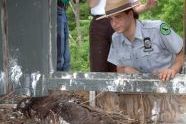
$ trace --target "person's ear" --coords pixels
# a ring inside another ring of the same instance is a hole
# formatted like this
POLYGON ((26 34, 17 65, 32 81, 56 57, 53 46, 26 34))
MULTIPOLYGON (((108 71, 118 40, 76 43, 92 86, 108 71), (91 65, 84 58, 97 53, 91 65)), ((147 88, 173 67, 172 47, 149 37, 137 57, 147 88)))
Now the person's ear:
POLYGON ((131 9, 128 13, 129 16, 132 17, 133 17, 133 11, 131 9))

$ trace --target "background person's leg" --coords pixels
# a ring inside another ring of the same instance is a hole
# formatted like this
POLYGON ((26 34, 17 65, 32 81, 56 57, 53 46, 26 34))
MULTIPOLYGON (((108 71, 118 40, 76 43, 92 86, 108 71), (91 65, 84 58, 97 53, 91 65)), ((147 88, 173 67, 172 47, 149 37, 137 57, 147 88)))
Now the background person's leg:
POLYGON ((70 55, 68 39, 68 26, 67 19, 66 15, 65 10, 64 8, 58 8, 57 26, 57 70, 60 71, 68 71, 70 68, 70 55))
POLYGON ((116 67, 107 61, 107 59, 110 47, 112 34, 113 32, 110 27, 111 27, 108 19, 97 20, 94 17, 90 25, 90 35, 89 33, 90 41, 90 71, 93 72, 114 72, 116 67))
POLYGON ((62 46, 61 48, 62 44, 62 40, 61 42, 62 37, 61 39, 62 31, 62 26, 61 28, 62 20, 62 9, 58 7, 57 12, 57 71, 61 71, 62 69, 62 68, 64 61, 62 54, 62 46))
POLYGON ((69 34, 68 21, 65 11, 64 12, 64 17, 63 15, 64 23, 64 56, 63 54, 64 58, 63 71, 69 71, 70 67, 70 56, 69 41, 69 34))

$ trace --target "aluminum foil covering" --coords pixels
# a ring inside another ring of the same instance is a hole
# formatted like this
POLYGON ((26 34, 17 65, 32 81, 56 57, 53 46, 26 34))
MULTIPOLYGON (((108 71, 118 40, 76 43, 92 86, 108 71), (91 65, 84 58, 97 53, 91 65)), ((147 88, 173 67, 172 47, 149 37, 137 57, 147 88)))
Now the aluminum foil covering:
MULTIPOLYGON (((184 95, 186 94, 186 75, 182 74, 178 75, 173 79, 169 81, 165 82, 160 81, 157 77, 149 74, 131 74, 131 75, 112 73, 66 73, 68 72, 57 73, 53 74, 49 79, 49 76, 43 75, 38 72, 36 72, 29 74, 25 74, 17 73, 17 76, 14 72, 10 77, 14 87, 13 91, 17 94, 19 95, 34 96, 43 96, 47 95, 48 90, 74 90, 97 91, 110 91, 114 92, 133 93, 162 93, 184 95)), ((4 89, 5 85, 3 81, 4 77, 4 73, 2 72, 1 71, 0 78, 0 93, 1 95, 5 94, 4 89)))
POLYGON ((186 75, 182 74, 178 75, 173 79, 169 81, 164 82, 158 79, 156 76, 148 74, 133 74, 125 75, 127 74, 107 73, 68 73, 62 72, 64 73, 57 73, 53 74, 52 78, 48 78, 45 87, 47 87, 47 89, 51 89, 72 90, 77 90, 98 91, 110 91, 114 92, 133 93, 160 93, 179 94, 185 94, 186 92, 186 75))

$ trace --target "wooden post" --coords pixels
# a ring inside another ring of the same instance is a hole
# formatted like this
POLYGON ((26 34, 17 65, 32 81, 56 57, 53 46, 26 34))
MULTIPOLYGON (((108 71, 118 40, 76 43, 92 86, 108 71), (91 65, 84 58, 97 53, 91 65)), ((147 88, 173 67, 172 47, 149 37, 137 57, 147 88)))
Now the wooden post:
POLYGON ((186 55, 186 0, 184 0, 184 21, 183 19, 184 23, 184 51, 186 55))
POLYGON ((49 5, 48 9, 49 15, 49 53, 48 51, 49 59, 49 76, 51 77, 54 72, 54 68, 52 62, 52 0, 48 0, 48 5, 49 3, 48 7, 49 5))
POLYGON ((89 105, 93 107, 97 106, 96 105, 95 102, 96 97, 95 99, 96 93, 95 91, 89 91, 89 105))
POLYGON ((9 81, 8 75, 8 71, 9 67, 8 68, 9 62, 9 49, 8 45, 9 47, 8 42, 8 17, 7 12, 8 14, 7 7, 7 0, 3 0, 2 2, 2 6, 1 10, 2 14, 1 20, 2 30, 2 35, 3 45, 2 43, 3 51, 3 70, 5 75, 4 79, 3 83, 4 81, 4 93, 7 94, 11 92, 12 90, 12 86, 9 81))

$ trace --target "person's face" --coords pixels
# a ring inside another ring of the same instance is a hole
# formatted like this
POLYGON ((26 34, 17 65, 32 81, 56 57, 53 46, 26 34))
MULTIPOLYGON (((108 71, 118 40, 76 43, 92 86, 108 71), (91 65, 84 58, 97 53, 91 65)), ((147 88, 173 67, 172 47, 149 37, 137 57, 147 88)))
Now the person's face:
POLYGON ((128 31, 129 27, 130 29, 131 22, 131 18, 132 20, 131 15, 131 11, 128 13, 122 12, 114 15, 110 17, 109 18, 110 22, 112 27, 116 32, 123 33, 127 31, 128 31))

